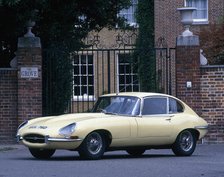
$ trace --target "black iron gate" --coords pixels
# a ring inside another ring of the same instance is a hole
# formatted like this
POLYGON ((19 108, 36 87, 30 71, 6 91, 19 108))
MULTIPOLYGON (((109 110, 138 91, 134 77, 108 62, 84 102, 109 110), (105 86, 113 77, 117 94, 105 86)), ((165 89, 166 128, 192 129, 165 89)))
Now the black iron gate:
MULTIPOLYGON (((93 36, 91 40, 87 41, 88 48, 73 52, 70 56, 73 70, 72 75, 72 89, 71 104, 69 104, 67 112, 85 112, 91 110, 95 102, 101 94, 124 92, 137 92, 141 91, 141 86, 138 77, 138 55, 136 58, 136 50, 133 44, 134 39, 136 36, 134 34, 123 36, 119 34, 116 37, 116 44, 109 47, 101 46, 98 35, 93 36)), ((166 93, 174 96, 176 92, 175 87, 175 49, 165 48, 156 48, 150 49, 146 47, 145 49, 141 49, 143 53, 151 53, 155 61, 153 65, 155 82, 156 86, 154 92, 166 93)), ((46 82, 51 80, 50 77, 55 77, 51 74, 51 70, 47 72, 43 72, 45 73, 44 79, 45 78, 44 84, 46 88, 51 88, 51 85, 56 83, 46 82)), ((48 63, 44 64, 54 63, 47 58, 48 63)), ((48 66, 48 70, 52 67, 48 66)), ((49 92, 47 96, 51 95, 49 92)), ((55 57, 49 57, 53 59, 55 57)))
MULTIPOLYGON (((73 65, 74 69, 73 76, 73 90, 71 112, 81 112, 90 110, 97 99, 103 94, 109 93, 128 92, 137 92, 141 91, 141 86, 139 82, 138 75, 138 61, 134 58, 135 50, 134 48, 127 48, 123 49, 91 49, 81 50, 72 54, 73 65)), ((143 49, 143 52, 153 52, 153 56, 155 57, 155 62, 154 66, 155 70, 156 86, 154 92, 166 93, 168 94, 175 95, 175 49, 159 48, 154 49, 143 49)))

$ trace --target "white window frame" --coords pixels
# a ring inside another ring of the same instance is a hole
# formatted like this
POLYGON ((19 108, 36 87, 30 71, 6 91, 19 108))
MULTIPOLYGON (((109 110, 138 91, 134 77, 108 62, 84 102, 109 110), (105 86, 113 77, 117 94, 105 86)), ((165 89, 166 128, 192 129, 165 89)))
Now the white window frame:
MULTIPOLYGON (((208 14, 209 16, 208 11, 209 9, 208 4, 208 0, 205 0, 207 4, 206 3, 207 8, 206 11, 207 15, 206 13, 207 18, 203 18, 199 19, 193 18, 193 24, 208 24, 209 20, 208 19, 208 14)), ((184 5, 186 8, 187 5, 187 1, 186 3, 187 0, 184 1, 184 5)), ((196 8, 198 8, 197 6, 196 8)))
MULTIPOLYGON (((117 65, 117 92, 118 92, 121 90, 119 89, 121 84, 120 83, 120 76, 131 76, 131 81, 130 85, 129 83, 126 83, 121 85, 125 87, 127 86, 131 86, 132 90, 131 88, 131 92, 134 92, 134 86, 137 85, 138 85, 138 91, 140 91, 140 84, 138 80, 138 84, 134 84, 133 80, 134 76, 137 76, 137 73, 134 73, 132 68, 130 65, 131 69, 131 73, 126 74, 122 73, 120 73, 119 68, 120 64, 119 55, 128 55, 130 54, 131 56, 131 53, 117 53, 117 63, 116 61, 117 65)), ((125 90, 120 91, 122 92, 126 92, 126 88, 125 90)), ((128 63, 125 63, 125 65, 128 65, 128 63)))
POLYGON ((74 63, 75 57, 76 56, 78 56, 79 62, 78 61, 79 65, 78 63, 79 71, 81 71, 77 74, 74 73, 74 69, 73 72, 73 79, 76 76, 78 76, 80 80, 80 84, 79 85, 75 84, 74 79, 73 80, 73 101, 95 101, 96 99, 94 95, 90 95, 89 94, 89 88, 87 87, 92 86, 93 88, 93 94, 94 94, 94 61, 94 55, 89 53, 76 53, 72 59, 73 68, 78 65, 74 63), (83 86, 87 88, 87 93, 84 93, 83 95, 80 93, 75 95, 75 91, 74 87, 76 86, 80 87, 79 88, 80 91, 82 86, 83 88, 83 86), (81 79, 82 76, 86 77, 88 83, 83 85, 81 79), (82 56, 83 56, 87 57, 85 58, 88 62, 87 64, 81 64, 82 56), (86 73, 84 74, 82 74, 82 69, 80 68, 84 65, 86 66, 86 73), (88 77, 91 76, 93 77, 93 84, 89 85, 89 81, 88 77), (91 64, 89 64, 88 57, 88 56, 92 56, 93 60, 93 63, 91 64), (92 72, 93 74, 89 74, 88 67, 91 66, 92 66, 93 70, 92 72))
POLYGON ((127 22, 128 25, 129 23, 129 25, 134 27, 138 27, 137 22, 135 16, 136 11, 138 2, 138 0, 131 0, 132 4, 128 9, 123 9, 119 12, 118 16, 123 17, 128 21, 127 22), (126 18, 125 17, 129 16, 130 15, 132 20, 131 21, 127 18, 126 18))

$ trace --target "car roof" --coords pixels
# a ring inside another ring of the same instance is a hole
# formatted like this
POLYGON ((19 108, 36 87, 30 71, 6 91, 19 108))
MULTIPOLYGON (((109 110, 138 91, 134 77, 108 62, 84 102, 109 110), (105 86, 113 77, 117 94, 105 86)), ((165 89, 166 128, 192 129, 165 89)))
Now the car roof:
POLYGON ((116 93, 101 95, 104 96, 135 96, 141 98, 143 98, 149 96, 164 96, 176 98, 170 95, 160 93, 146 92, 119 92, 121 93, 116 93))
POLYGON ((163 96, 173 98, 177 100, 181 103, 185 110, 187 106, 187 110, 191 112, 192 113, 197 115, 190 107, 181 100, 174 96, 166 94, 161 93, 145 92, 121 92, 119 93, 115 93, 102 95, 102 97, 113 96, 133 96, 137 97, 141 99, 145 97, 156 96, 163 96))

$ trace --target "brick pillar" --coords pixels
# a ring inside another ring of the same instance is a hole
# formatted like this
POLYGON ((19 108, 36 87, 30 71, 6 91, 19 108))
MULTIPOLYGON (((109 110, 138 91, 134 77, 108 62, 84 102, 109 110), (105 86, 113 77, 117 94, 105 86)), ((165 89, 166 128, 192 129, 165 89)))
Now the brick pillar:
POLYGON ((177 38, 176 55, 176 83, 177 97, 185 102, 192 108, 200 115, 201 115, 201 106, 200 102, 201 98, 200 89, 200 54, 199 37, 197 36, 180 36, 177 38))
POLYGON ((20 123, 26 120, 37 117, 42 116, 42 67, 41 69, 42 62, 41 47, 40 38, 38 37, 31 36, 27 37, 20 37, 18 40, 17 54, 18 70, 18 122, 20 123))

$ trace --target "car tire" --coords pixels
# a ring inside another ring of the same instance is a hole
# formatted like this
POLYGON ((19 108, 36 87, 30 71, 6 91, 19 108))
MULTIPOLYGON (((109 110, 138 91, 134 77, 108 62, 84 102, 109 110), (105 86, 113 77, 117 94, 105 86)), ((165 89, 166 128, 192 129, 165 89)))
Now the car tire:
POLYGON ((144 155, 145 149, 129 149, 128 151, 127 149, 127 153, 132 156, 141 156, 143 153, 144 155))
POLYGON ((174 144, 173 143, 172 151, 173 151, 175 155, 180 156, 188 156, 192 155, 196 147, 196 138, 194 134, 189 130, 185 130, 181 132, 178 136, 174 144))
POLYGON ((51 157, 55 152, 55 150, 53 149, 41 149, 33 148, 29 148, 29 150, 33 157, 37 158, 38 159, 47 159, 51 158, 51 157))
POLYGON ((100 159, 103 155, 104 154, 106 145, 105 144, 105 140, 104 136, 103 136, 98 132, 91 132, 91 133, 87 135, 87 136, 82 143, 78 151, 80 155, 81 158, 91 160, 96 160, 100 159))

